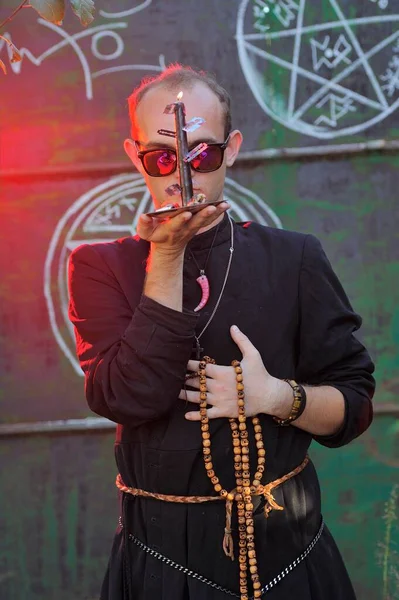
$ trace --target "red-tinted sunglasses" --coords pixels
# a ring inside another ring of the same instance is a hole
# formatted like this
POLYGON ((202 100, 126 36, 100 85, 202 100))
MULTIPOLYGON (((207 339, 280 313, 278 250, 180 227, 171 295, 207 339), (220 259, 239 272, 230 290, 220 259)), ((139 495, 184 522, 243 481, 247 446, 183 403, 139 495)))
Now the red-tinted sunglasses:
MULTIPOLYGON (((141 162, 147 174, 153 177, 160 177, 167 176, 175 172, 177 165, 176 149, 166 148, 152 150, 138 151, 137 155, 141 162)), ((209 143, 206 149, 204 150, 190 162, 191 169, 200 173, 207 173, 215 171, 219 169, 223 163, 224 153, 229 141, 229 135, 223 143, 209 143)), ((135 142, 137 148, 138 142, 135 142)))

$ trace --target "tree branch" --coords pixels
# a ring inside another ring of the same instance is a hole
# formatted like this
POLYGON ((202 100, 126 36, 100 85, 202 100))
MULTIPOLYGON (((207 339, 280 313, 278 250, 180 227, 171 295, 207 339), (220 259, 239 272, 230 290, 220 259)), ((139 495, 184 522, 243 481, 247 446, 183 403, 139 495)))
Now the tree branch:
POLYGON ((1 23, 0 24, 0 29, 3 27, 27 4, 28 0, 23 0, 23 2, 14 10, 12 14, 1 23))

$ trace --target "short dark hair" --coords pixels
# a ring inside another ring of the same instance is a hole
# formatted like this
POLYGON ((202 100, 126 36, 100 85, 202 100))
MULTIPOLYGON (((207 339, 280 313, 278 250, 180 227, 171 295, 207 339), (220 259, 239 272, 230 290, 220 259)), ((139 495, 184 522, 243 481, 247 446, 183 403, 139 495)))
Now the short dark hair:
POLYGON ((231 101, 228 93, 217 81, 214 75, 205 71, 182 65, 178 63, 175 63, 170 65, 158 76, 144 78, 128 98, 129 113, 132 129, 132 137, 134 137, 134 126, 136 109, 140 102, 148 91, 155 87, 164 87, 169 90, 174 90, 182 88, 192 89, 196 83, 201 83, 207 86, 218 98, 222 106, 224 117, 224 133, 226 139, 231 130, 231 101))

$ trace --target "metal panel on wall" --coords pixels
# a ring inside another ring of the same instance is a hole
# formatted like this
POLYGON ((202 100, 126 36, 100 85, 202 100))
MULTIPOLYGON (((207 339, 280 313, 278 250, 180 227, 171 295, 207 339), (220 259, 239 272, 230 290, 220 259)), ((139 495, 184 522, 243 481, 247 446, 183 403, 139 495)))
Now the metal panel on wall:
MULTIPOLYGON (((313 233, 320 238, 354 306, 365 319, 361 335, 377 364, 376 418, 369 432, 347 447, 330 451, 313 443, 311 456, 317 464, 322 486, 325 517, 340 546, 360 598, 382 600, 384 591, 394 594, 395 579, 378 562, 378 544, 386 538, 384 506, 398 477, 399 457, 398 449, 399 285, 398 198, 399 8, 393 0, 222 0, 128 1, 97 1, 95 19, 86 30, 69 11, 61 27, 47 22, 30 8, 21 10, 2 32, 21 49, 22 62, 11 63, 7 45, 0 39, 0 55, 9 73, 1 76, 0 135, 1 175, 0 328, 2 344, 0 368, 1 438, 0 598, 7 600, 93 599, 97 596, 118 514, 114 487, 113 426, 83 420, 90 415, 84 399, 82 375, 74 355, 73 334, 67 318, 66 264, 71 250, 84 241, 107 240, 133 234, 137 218, 152 202, 142 180, 123 154, 122 142, 129 133, 126 99, 143 76, 154 75, 175 60, 214 72, 233 98, 233 124, 245 135, 242 156, 228 174, 226 190, 235 218, 256 220, 271 226, 313 233)), ((0 22, 12 12, 16 4, 7 0, 0 6, 0 22)), ((394 555, 387 551, 385 568, 394 555)))

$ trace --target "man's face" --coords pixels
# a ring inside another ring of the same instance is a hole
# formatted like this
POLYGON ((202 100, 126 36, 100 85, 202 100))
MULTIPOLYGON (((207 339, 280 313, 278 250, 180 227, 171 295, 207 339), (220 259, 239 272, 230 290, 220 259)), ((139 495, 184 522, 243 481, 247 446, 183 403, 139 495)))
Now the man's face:
MULTIPOLYGON (((164 114, 164 110, 167 105, 176 101, 177 94, 180 90, 173 92, 159 85, 148 91, 137 107, 135 125, 135 140, 139 142, 139 150, 159 149, 160 145, 164 148, 175 148, 174 139, 158 134, 159 129, 175 130, 174 114, 164 114)), ((190 150, 200 142, 215 143, 224 143, 224 118, 222 106, 218 98, 206 85, 199 83, 190 90, 183 89, 183 96, 182 101, 185 105, 187 122, 194 117, 202 117, 205 121, 202 126, 195 131, 188 134, 188 144, 190 150)), ((203 193, 209 202, 223 199, 223 191, 226 167, 233 163, 239 147, 235 149, 237 139, 226 148, 222 166, 216 171, 208 173, 200 173, 191 169, 194 194, 203 193)), ((172 174, 162 177, 151 177, 144 170, 132 142, 128 140, 124 143, 126 151, 144 178, 154 201, 155 209, 175 201, 181 204, 181 194, 170 196, 166 191, 171 185, 179 183, 179 168, 172 174)))

